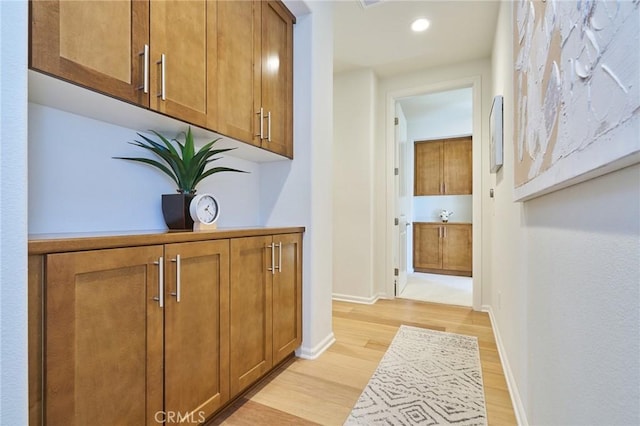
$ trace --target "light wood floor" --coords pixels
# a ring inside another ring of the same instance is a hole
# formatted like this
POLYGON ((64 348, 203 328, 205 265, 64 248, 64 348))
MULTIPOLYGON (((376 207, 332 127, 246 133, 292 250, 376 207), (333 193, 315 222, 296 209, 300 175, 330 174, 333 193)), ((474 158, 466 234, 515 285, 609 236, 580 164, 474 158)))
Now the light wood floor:
POLYGON ((271 377, 221 413, 210 425, 342 425, 392 340, 401 324, 474 336, 478 337, 488 420, 489 425, 517 425, 488 315, 468 308, 397 299, 379 301, 373 305, 364 305, 333 301, 333 328, 337 342, 316 360, 293 359, 284 365, 271 377))

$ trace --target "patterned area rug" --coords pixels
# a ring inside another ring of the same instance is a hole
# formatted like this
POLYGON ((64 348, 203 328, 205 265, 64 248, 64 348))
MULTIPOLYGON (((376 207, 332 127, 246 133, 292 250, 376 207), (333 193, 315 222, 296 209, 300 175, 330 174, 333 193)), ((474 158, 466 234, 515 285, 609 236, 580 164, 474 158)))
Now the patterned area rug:
POLYGON ((465 425, 487 425, 482 378, 477 338, 402 325, 398 331, 391 344, 344 425, 444 425, 448 424, 465 425))

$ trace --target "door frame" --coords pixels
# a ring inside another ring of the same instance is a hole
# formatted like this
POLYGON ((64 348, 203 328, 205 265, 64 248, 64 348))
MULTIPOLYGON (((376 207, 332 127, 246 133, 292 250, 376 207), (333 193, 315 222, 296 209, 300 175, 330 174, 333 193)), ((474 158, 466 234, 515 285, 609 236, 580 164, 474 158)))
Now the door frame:
POLYGON ((473 140, 472 145, 473 184, 472 213, 473 220, 472 243, 473 298, 472 306, 474 310, 481 310, 482 306, 482 201, 482 103, 481 76, 477 75, 460 79, 430 84, 387 92, 386 97, 385 127, 386 153, 386 203, 385 260, 386 293, 390 299, 395 297, 394 278, 394 259, 396 255, 398 233, 394 221, 398 200, 394 185, 395 149, 395 102, 401 98, 463 88, 472 87, 473 140))

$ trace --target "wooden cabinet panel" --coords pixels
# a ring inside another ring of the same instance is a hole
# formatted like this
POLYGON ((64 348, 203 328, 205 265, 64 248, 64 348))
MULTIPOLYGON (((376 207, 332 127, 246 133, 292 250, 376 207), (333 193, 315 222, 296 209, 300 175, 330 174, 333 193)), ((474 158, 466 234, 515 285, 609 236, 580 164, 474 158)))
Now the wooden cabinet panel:
POLYGON ((414 196, 435 195, 461 195, 472 194, 472 137, 456 138, 419 142, 415 144, 414 169, 414 196))
POLYGON ((443 178, 444 194, 449 195, 463 195, 472 193, 472 142, 471 137, 465 137, 448 140, 443 143, 443 178))
POLYGON ((216 86, 218 103, 216 127, 221 133, 254 145, 260 146, 261 142, 259 135, 261 98, 261 13, 261 2, 251 1, 219 1, 218 6, 218 56, 217 65, 218 69, 216 86))
POLYGON ((207 126, 209 109, 215 106, 215 98, 210 92, 215 82, 217 2, 201 0, 187 1, 177 0, 151 1, 150 16, 150 71, 151 108, 182 120, 205 127, 207 126))
POLYGON ((278 272, 273 275, 273 363, 276 364, 285 358, 301 345, 302 335, 302 238, 301 234, 289 234, 287 235, 277 235, 272 238, 278 249, 278 272))
POLYGON ((293 20, 289 11, 280 2, 268 1, 262 3, 262 42, 261 57, 262 79, 262 105, 266 114, 266 134, 262 146, 271 151, 292 158, 293 154, 293 133, 292 114, 293 92, 293 20))
POLYGON ((81 425, 126 425, 156 424, 154 414, 163 409, 162 345, 163 311, 156 299, 159 295, 159 267, 153 263, 163 255, 161 245, 138 248, 129 248, 47 255, 47 266, 45 306, 45 417, 48 424, 81 425))
POLYGON ((30 2, 31 35, 30 67, 119 98, 145 106, 149 106, 149 98, 140 87, 143 81, 143 59, 140 54, 149 42, 149 2, 132 0, 115 2, 111 1, 35 0, 30 2))
POLYGON ((440 225, 434 224, 414 223, 413 237, 414 251, 413 265, 415 270, 422 269, 442 269, 442 253, 441 238, 442 230, 440 225))
POLYGON ((413 260, 414 270, 418 272, 428 272, 471 276, 472 270, 472 224, 414 223, 414 256, 413 260))
POLYGON ((267 372, 272 365, 272 272, 268 271, 271 266, 271 236, 232 239, 230 245, 231 250, 230 283, 230 384, 231 395, 235 395, 250 385, 267 372))
POLYGON ((461 224, 448 224, 443 227, 443 237, 442 241, 443 245, 442 254, 442 268, 448 270, 467 272, 471 273, 472 267, 472 230, 471 225, 461 224))
POLYGON ((178 412, 192 421, 198 421, 210 416, 229 399, 228 369, 229 363, 228 355, 229 240, 221 240, 165 245, 165 412, 178 412))
POLYGON ((272 236, 231 239, 230 317, 230 389, 233 396, 245 389, 261 377, 275 365, 287 357, 301 344, 302 334, 301 328, 302 324, 301 306, 302 300, 302 234, 281 234, 272 236))
POLYGON ((217 78, 218 116, 217 121, 219 132, 288 157, 293 158, 293 124, 292 120, 293 86, 293 17, 281 2, 267 1, 223 2, 218 3, 218 73, 217 78))
POLYGON ((44 256, 40 255, 28 255, 28 354, 29 384, 29 426, 39 426, 43 425, 43 338, 44 334, 43 325, 43 302, 44 280, 45 273, 44 268, 44 256))
POLYGON ((442 144, 438 142, 421 142, 415 144, 414 149, 415 153, 414 158, 415 165, 414 182, 414 195, 439 195, 442 191, 442 144))

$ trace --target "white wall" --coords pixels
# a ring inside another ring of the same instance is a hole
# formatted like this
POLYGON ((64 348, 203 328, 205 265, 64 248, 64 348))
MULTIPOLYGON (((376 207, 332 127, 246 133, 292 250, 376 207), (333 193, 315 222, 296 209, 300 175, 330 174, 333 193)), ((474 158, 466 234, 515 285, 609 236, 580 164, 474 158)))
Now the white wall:
MULTIPOLYGON (((151 166, 112 158, 116 156, 152 157, 144 150, 126 143, 141 138, 136 133, 147 129, 129 129, 35 104, 29 104, 29 233, 42 233, 167 229, 161 211, 161 195, 176 192, 176 185, 169 177, 151 166)), ((215 174, 201 182, 197 188, 199 193, 211 192, 218 200, 222 209, 218 224, 221 227, 259 226, 259 190, 260 172, 258 164, 232 157, 232 153, 225 153, 217 163, 249 172, 245 174, 228 172, 215 174)))
POLYGON ((306 2, 311 13, 298 17, 294 32, 294 161, 260 164, 260 189, 261 221, 265 226, 306 225, 303 246, 303 343, 298 355, 307 358, 315 358, 334 342, 331 313, 332 249, 332 138, 332 103, 333 77, 332 6, 330 2, 306 2))
POLYGON ((508 375, 516 397, 516 404, 522 423, 552 425, 630 425, 640 423, 640 285, 640 164, 522 203, 513 203, 513 108, 511 2, 502 2, 493 58, 494 94, 503 94, 505 102, 505 166, 487 182, 496 189, 496 197, 484 212, 492 235, 490 277, 487 281, 489 294, 485 301, 491 307, 497 332, 507 359, 508 375))
POLYGON ((27 2, 4 2, 0 3, 0 425, 26 425, 28 421, 27 376, 27 221, 26 215, 27 193, 27 72, 27 2))
POLYGON ((334 130, 333 174, 334 178, 333 193, 333 215, 334 219, 333 236, 333 298, 369 302, 374 299, 373 280, 373 208, 374 190, 373 186, 374 166, 373 161, 375 153, 374 136, 376 76, 371 70, 366 69, 337 74, 334 78, 334 112, 333 116, 334 130))
POLYGON ((447 196, 419 196, 415 197, 413 202, 414 206, 413 216, 413 220, 417 222, 440 222, 439 212, 444 209, 454 212, 450 218, 449 223, 459 222, 464 223, 472 223, 473 195, 451 195, 447 196))

